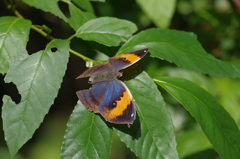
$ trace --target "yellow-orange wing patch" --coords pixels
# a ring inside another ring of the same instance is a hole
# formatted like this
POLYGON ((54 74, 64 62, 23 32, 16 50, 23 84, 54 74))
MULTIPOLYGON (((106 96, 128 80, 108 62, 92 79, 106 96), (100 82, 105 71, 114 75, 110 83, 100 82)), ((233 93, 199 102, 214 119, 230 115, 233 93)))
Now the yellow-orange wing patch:
POLYGON ((101 114, 105 119, 106 120, 113 123, 116 123, 121 124, 119 123, 131 124, 134 122, 136 114, 135 109, 133 98, 129 90, 127 90, 123 92, 122 95, 119 100, 115 101, 113 104, 114 107, 112 109, 108 109, 108 107, 107 106, 101 114))
POLYGON ((117 103, 113 103, 116 104, 115 108, 111 109, 112 110, 105 109, 104 113, 103 114, 104 117, 109 120, 113 120, 120 116, 122 116, 124 112, 128 107, 131 103, 132 102, 132 98, 128 92, 127 91, 123 92, 123 97, 119 98, 121 99, 115 102, 117 103))
POLYGON ((134 63, 142 58, 139 56, 138 55, 125 53, 126 54, 121 54, 114 57, 117 59, 121 59, 125 61, 128 61, 130 63, 134 63))
POLYGON ((140 60, 142 57, 146 55, 149 49, 147 48, 144 49, 135 51, 122 54, 115 56, 109 59, 109 61, 115 71, 116 69, 117 71, 125 68, 128 67, 133 64, 140 60))

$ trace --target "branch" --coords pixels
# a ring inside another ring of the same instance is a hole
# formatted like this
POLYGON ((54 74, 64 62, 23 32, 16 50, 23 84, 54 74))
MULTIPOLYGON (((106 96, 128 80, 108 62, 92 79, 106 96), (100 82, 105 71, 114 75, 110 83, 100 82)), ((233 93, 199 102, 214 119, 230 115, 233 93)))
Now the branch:
MULTIPOLYGON (((51 36, 46 32, 42 29, 44 27, 40 28, 39 27, 35 25, 31 25, 31 28, 43 36, 51 40, 55 39, 57 39, 51 36)), ((94 61, 94 60, 87 57, 83 55, 78 52, 71 49, 70 48, 69 52, 81 58, 85 61, 88 62, 86 61, 91 61, 92 63, 96 63, 96 61, 94 61)), ((14 10, 15 15, 20 18, 25 19, 17 10, 14 10)), ((73 35, 67 39, 69 40, 69 41, 75 37, 76 36, 75 34, 73 35)))

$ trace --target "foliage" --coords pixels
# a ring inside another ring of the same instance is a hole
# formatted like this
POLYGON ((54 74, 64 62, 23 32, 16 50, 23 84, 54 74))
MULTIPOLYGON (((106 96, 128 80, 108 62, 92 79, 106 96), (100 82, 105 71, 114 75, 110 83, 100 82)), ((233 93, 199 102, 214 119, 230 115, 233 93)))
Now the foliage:
MULTIPOLYGON (((157 0, 146 1, 140 0, 135 1, 143 11, 138 11, 142 18, 134 23, 129 20, 117 18, 110 14, 105 18, 97 6, 106 6, 116 2, 106 2, 102 0, 91 2, 87 0, 80 1, 76 0, 24 0, 20 3, 10 0, 4 0, 5 5, 14 15, 0 16, 0 72, 4 77, 4 83, 14 83, 21 97, 20 103, 16 103, 9 95, 3 95, 2 115, 4 136, 10 155, 14 157, 22 146, 31 139, 41 124, 45 119, 58 94, 63 78, 68 67, 70 53, 79 59, 96 64, 97 62, 93 60, 91 52, 97 53, 101 52, 109 56, 109 51, 116 50, 118 54, 148 47, 150 55, 141 60, 146 61, 145 68, 146 72, 131 73, 125 82, 135 99, 137 114, 137 119, 129 129, 126 125, 120 125, 108 123, 98 115, 88 111, 80 102, 77 103, 68 121, 61 149, 61 158, 108 158, 115 133, 138 158, 181 158, 190 157, 209 149, 214 149, 222 159, 237 159, 240 155, 240 137, 239 124, 240 116, 237 112, 239 104, 239 80, 230 78, 240 78, 240 66, 227 62, 231 60, 228 55, 228 51, 234 52, 238 37, 233 34, 236 29, 240 24, 240 20, 233 19, 232 30, 227 32, 228 40, 221 43, 218 38, 219 47, 224 54, 221 58, 226 60, 217 59, 206 51, 199 42, 196 35, 190 32, 168 29, 172 21, 174 10, 183 15, 198 13, 189 23, 188 29, 202 22, 199 18, 208 18, 211 25, 217 27, 221 25, 221 29, 213 32, 218 35, 223 27, 214 16, 207 11, 203 1, 196 1, 190 2, 182 0, 178 3, 174 0, 169 1, 157 0), (19 12, 25 4, 45 12, 49 12, 55 19, 62 20, 57 25, 64 23, 65 32, 70 38, 53 36, 55 29, 44 24, 40 26, 32 19, 28 19, 19 12), (28 52, 28 45, 33 39, 29 38, 31 34, 29 30, 33 30, 44 37, 47 41, 46 47, 35 53, 28 52), (176 113, 184 119, 177 125, 176 113), (222 93, 220 98, 215 98, 216 90, 222 93), (225 81, 227 87, 222 87, 221 81, 225 81), (80 49, 74 45, 78 39, 80 49), (90 52, 84 55, 84 48, 90 52), (160 66, 160 59, 165 60, 166 66, 162 61, 160 66), (189 5, 196 6, 190 10, 189 5), (179 103, 184 107, 179 109, 179 103), (222 77, 219 80, 213 77, 222 77)), ((206 47, 210 43, 203 42, 206 47)), ((239 56, 233 53, 234 58, 239 56)))

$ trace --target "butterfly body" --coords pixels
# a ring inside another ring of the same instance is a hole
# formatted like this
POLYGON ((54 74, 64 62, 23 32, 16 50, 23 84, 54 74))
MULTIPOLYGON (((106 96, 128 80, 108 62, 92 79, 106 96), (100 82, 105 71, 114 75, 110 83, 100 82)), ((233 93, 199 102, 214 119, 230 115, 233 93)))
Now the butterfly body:
POLYGON ((88 90, 83 90, 76 92, 78 97, 82 103, 87 109, 96 113, 100 113, 104 117, 106 121, 113 123, 122 124, 133 124, 136 117, 136 112, 132 95, 126 86, 123 82, 117 79, 118 77, 122 76, 122 73, 117 71, 128 67, 136 62, 146 55, 148 51, 148 47, 144 49, 135 51, 118 55, 108 59, 110 61, 95 66, 87 70, 79 76, 77 78, 89 77, 89 83, 94 85, 88 90))
POLYGON ((94 84, 98 82, 102 82, 112 80, 122 76, 122 73, 117 71, 111 71, 109 72, 105 72, 101 74, 95 74, 91 76, 90 77, 88 82, 91 84, 94 84))

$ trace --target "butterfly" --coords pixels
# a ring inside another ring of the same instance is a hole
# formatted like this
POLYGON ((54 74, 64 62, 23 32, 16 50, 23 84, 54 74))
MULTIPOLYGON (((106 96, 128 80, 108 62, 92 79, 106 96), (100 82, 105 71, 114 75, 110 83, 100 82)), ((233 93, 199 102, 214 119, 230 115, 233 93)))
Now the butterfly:
POLYGON ((81 90, 76 92, 79 99, 86 108, 91 111, 95 113, 99 113, 103 116, 105 120, 112 123, 121 124, 129 124, 127 125, 133 124, 136 117, 136 112, 134 104, 134 100, 131 93, 125 84, 121 81, 116 78, 122 77, 122 73, 118 71, 124 69, 132 65, 138 61, 145 56, 148 52, 149 48, 146 48, 139 50, 125 53, 109 58, 107 62, 94 66, 88 69, 75 79, 89 77, 89 83, 93 85, 89 90, 81 90))

